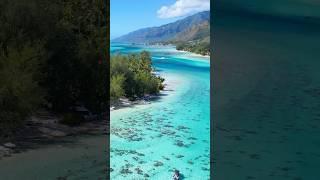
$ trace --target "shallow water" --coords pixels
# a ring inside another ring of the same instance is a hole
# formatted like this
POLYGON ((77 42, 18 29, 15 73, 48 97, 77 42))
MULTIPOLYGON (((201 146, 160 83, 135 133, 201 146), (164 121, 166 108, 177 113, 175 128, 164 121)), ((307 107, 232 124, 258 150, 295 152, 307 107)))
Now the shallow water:
POLYGON ((106 167, 107 158, 104 158, 106 153, 106 136, 103 135, 99 136, 88 136, 70 137, 64 138, 64 141, 57 144, 46 145, 17 154, 13 154, 11 157, 7 157, 0 160, 0 180, 18 180, 22 179, 31 180, 37 180, 76 179, 90 179, 95 180, 99 179, 102 180, 106 179, 107 165, 106 167))
POLYGON ((258 16, 221 15, 217 14, 214 29, 216 47, 213 78, 214 86, 212 116, 215 125, 214 132, 214 179, 233 180, 246 180, 250 179, 267 180, 319 180, 320 143, 320 92, 320 52, 318 46, 320 39, 319 26, 312 24, 303 24, 295 22, 262 18, 258 16))
POLYGON ((146 50, 151 52, 153 64, 157 70, 166 80, 167 87, 165 91, 161 92, 160 99, 147 105, 138 105, 133 107, 111 111, 111 130, 110 134, 111 146, 111 179, 171 179, 173 169, 178 169, 186 179, 209 179, 210 169, 209 159, 210 143, 210 138, 209 134, 210 128, 210 64, 208 58, 198 57, 188 53, 175 51, 174 47, 162 47, 120 44, 111 43, 111 52, 124 54, 135 53, 146 50))

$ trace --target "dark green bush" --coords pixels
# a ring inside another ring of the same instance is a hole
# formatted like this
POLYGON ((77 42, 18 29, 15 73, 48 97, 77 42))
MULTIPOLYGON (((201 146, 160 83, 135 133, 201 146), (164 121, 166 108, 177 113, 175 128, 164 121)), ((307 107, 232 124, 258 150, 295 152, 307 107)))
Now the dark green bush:
POLYGON ((41 46, 26 45, 19 50, 9 48, 7 55, 1 56, 0 63, 0 134, 6 134, 11 133, 14 129, 19 127, 24 121, 34 110, 38 108, 40 104, 44 102, 43 98, 45 94, 43 88, 40 87, 39 82, 41 78, 38 77, 42 75, 40 71, 42 56, 42 50, 41 46))
POLYGON ((0 57, 0 135, 9 134, 19 128, 29 116, 41 106, 47 106, 54 111, 67 112, 70 107, 78 103, 82 104, 93 113, 98 113, 105 112, 108 106, 108 86, 109 76, 108 72, 107 49, 106 45, 109 41, 106 36, 108 29, 106 16, 108 10, 105 1, 97 0, 88 1, 76 0, 69 0, 59 1, 51 0, 47 1, 39 0, 4 0, 0 2, 0 57))
POLYGON ((59 121, 59 123, 64 124, 70 126, 77 126, 84 122, 85 122, 85 120, 83 116, 79 114, 73 113, 66 113, 62 116, 64 117, 59 121))
POLYGON ((126 97, 130 99, 134 99, 137 97, 142 97, 147 94, 156 94, 164 88, 163 81, 164 83, 164 79, 155 75, 153 72, 152 64, 150 54, 144 51, 139 54, 133 54, 126 56, 120 55, 116 55, 112 56, 110 61, 111 67, 110 72, 111 70, 110 98, 113 102, 121 97, 126 97))

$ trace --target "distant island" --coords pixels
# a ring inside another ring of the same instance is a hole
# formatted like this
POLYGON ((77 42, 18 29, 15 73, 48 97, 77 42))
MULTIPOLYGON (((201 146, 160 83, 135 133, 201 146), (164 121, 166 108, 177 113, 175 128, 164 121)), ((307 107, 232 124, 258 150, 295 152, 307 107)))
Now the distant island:
POLYGON ((206 55, 210 55, 210 11, 205 11, 187 17, 172 23, 167 24, 157 27, 153 27, 140 29, 129 33, 123 36, 117 38, 112 41, 116 42, 136 43, 159 44, 172 44, 176 45, 176 50, 182 50, 192 52, 197 54, 206 55))

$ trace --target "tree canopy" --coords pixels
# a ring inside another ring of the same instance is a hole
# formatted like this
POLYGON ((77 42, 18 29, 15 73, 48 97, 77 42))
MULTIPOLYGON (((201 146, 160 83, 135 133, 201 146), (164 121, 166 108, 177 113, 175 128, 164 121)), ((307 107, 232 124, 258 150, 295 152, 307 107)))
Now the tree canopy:
POLYGON ((10 132, 19 126, 29 115, 40 107, 48 107, 50 110, 58 112, 68 112, 70 108, 76 104, 81 104, 93 112, 100 113, 107 110, 108 104, 108 86, 109 78, 108 69, 107 42, 109 42, 107 36, 109 29, 107 26, 109 24, 107 16, 109 9, 104 0, 69 0, 59 1, 51 0, 47 1, 37 0, 4 0, 0 2, 0 22, 1 26, 0 31, 0 134, 5 134, 2 132, 10 132))
POLYGON ((134 99, 138 97, 142 97, 147 94, 156 94, 163 89, 163 83, 164 79, 158 76, 153 73, 152 63, 150 55, 147 51, 144 51, 139 54, 121 55, 115 55, 111 57, 110 66, 110 75, 111 79, 110 90, 110 100, 115 101, 122 97, 126 97, 130 99, 134 99))

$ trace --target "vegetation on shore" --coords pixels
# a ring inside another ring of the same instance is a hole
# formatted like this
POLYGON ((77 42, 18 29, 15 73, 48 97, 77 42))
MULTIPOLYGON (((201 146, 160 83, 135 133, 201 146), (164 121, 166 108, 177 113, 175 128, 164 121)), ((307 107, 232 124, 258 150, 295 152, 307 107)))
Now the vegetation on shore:
POLYGON ((105 38, 108 31, 106 13, 109 9, 104 0, 92 0, 88 1, 76 0, 53 1, 31 0, 27 1, 21 0, 5 0, 0 2, 0 22, 1 26, 0 31, 0 136, 9 135, 19 128, 30 115, 41 107, 45 107, 52 111, 60 113, 69 113, 72 106, 80 104, 94 113, 100 113, 106 110, 108 106, 108 93, 107 89, 109 78, 107 74, 108 66, 106 59, 107 50, 106 45, 109 40, 105 38))
POLYGON ((110 67, 110 98, 111 102, 115 102, 120 99, 118 98, 125 97, 133 100, 137 98, 142 97, 147 94, 156 94, 165 87, 163 84, 164 79, 160 77, 155 75, 153 72, 152 64, 150 54, 146 51, 144 51, 139 54, 121 55, 115 55, 111 56, 110 67))
POLYGON ((178 42, 180 43, 176 43, 176 48, 177 50, 181 50, 191 52, 197 54, 203 55, 203 56, 207 55, 210 56, 210 43, 208 42, 178 42))

